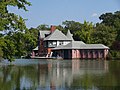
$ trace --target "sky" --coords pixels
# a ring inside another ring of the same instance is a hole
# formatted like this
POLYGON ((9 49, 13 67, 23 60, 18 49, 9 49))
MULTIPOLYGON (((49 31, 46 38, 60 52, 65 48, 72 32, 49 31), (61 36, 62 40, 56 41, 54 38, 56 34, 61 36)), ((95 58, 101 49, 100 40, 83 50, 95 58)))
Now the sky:
POLYGON ((35 28, 40 25, 42 24, 53 25, 62 25, 62 21, 63 22, 67 20, 70 21, 72 20, 78 22, 83 23, 85 20, 89 22, 93 22, 93 24, 100 22, 99 17, 100 15, 108 12, 112 12, 113 13, 119 10, 120 10, 120 0, 27 0, 33 5, 26 8, 30 11, 25 12, 24 10, 18 10, 18 9, 13 7, 9 7, 10 12, 13 12, 17 14, 22 16, 23 18, 28 19, 26 22, 27 27, 29 28, 33 27, 35 28))

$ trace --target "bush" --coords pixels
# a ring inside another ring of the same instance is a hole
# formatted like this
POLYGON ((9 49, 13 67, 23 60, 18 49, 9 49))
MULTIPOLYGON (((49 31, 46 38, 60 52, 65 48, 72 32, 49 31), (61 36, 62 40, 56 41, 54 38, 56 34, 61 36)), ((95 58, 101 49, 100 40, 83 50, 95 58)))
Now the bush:
POLYGON ((113 58, 120 59, 120 50, 116 51, 118 50, 110 50, 109 54, 109 58, 113 58))

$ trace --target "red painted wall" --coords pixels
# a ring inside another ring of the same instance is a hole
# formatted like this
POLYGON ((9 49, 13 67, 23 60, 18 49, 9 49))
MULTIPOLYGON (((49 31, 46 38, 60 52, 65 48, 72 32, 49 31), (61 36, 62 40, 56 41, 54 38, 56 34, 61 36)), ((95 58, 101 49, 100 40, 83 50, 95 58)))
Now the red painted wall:
POLYGON ((76 49, 72 50, 72 58, 81 58, 80 50, 74 50, 76 49))

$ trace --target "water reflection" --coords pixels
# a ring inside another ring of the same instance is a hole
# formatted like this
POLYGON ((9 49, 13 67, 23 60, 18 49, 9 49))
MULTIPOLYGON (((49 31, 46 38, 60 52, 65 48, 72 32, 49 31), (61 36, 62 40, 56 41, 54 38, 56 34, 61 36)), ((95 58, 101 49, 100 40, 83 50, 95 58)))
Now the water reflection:
POLYGON ((28 89, 35 90, 76 90, 92 89, 99 90, 104 90, 108 89, 110 90, 115 89, 119 89, 120 81, 120 77, 119 79, 120 73, 120 69, 119 71, 120 66, 120 62, 118 61, 113 61, 87 60, 16 60, 13 65, 10 65, 0 66, 0 90, 24 90, 28 89))

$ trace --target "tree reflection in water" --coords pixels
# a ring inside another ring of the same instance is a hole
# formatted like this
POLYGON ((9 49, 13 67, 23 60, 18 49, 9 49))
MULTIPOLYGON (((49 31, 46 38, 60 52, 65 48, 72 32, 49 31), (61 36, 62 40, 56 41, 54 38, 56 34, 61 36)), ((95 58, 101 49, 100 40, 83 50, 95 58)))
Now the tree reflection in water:
POLYGON ((39 89, 46 90, 64 90, 69 89, 67 90, 85 89, 85 90, 89 89, 104 90, 108 89, 110 90, 115 89, 119 89, 120 81, 120 77, 119 79, 120 73, 120 69, 119 71, 120 65, 120 61, 113 61, 95 60, 17 60, 12 64, 14 65, 5 65, 1 66, 0 71, 0 90, 24 90, 28 89, 33 90, 41 90, 39 89))

